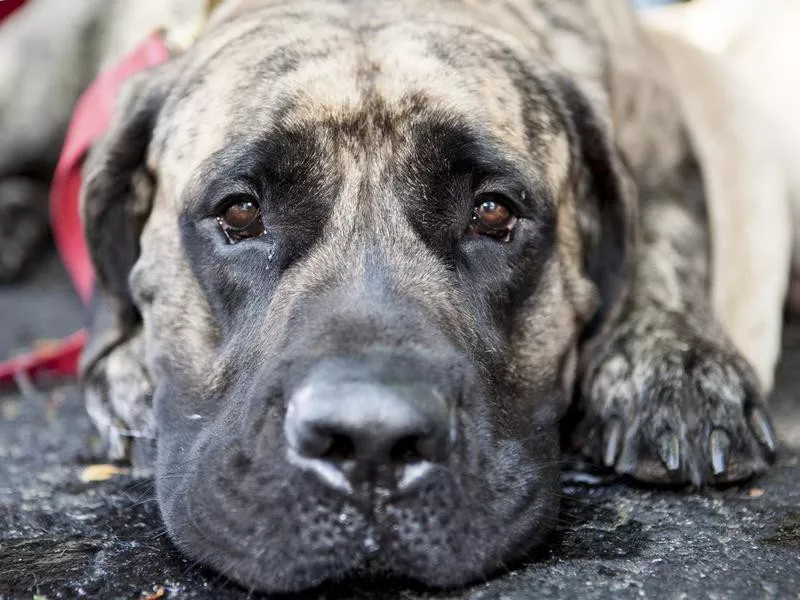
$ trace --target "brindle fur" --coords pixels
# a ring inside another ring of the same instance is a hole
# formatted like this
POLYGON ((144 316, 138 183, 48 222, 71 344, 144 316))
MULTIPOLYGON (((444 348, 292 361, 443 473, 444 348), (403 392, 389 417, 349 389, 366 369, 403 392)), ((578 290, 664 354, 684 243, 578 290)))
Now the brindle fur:
POLYGON ((536 544, 554 524, 558 497, 558 426, 577 388, 572 442, 595 460, 645 481, 704 485, 740 480, 762 470, 774 448, 758 379, 718 324, 711 305, 711 248, 702 173, 686 130, 669 71, 624 0, 378 0, 233 0, 223 4, 196 45, 167 64, 135 78, 126 89, 114 124, 87 164, 83 203, 87 237, 100 282, 97 319, 83 369, 90 412, 118 457, 132 436, 158 437, 157 491, 165 522, 175 542, 189 554, 249 586, 272 591, 298 590, 353 573, 386 572, 437 586, 457 585, 488 575, 536 544), (426 381, 446 391, 458 421, 457 451, 414 492, 397 498, 374 486, 338 496, 284 459, 284 396, 317 360, 341 356, 366 357, 395 379, 426 381), (520 220, 509 243, 464 236, 475 192, 494 185, 516 197, 520 220), (261 197, 269 226, 265 238, 227 246, 214 218, 227 192, 254 191, 261 197))

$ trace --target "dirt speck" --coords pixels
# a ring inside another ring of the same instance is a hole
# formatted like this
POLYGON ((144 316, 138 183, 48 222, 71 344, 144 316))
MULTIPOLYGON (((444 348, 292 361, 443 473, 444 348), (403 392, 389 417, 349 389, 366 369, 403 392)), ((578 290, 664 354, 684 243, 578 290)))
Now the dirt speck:
POLYGON ((143 592, 144 600, 159 600, 165 597, 166 591, 163 586, 157 586, 153 592, 143 592))

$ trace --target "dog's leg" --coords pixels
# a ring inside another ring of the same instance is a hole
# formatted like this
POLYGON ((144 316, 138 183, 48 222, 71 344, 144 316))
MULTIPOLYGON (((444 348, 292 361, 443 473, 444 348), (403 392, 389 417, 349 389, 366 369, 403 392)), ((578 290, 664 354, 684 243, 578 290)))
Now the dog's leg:
POLYGON ((0 282, 16 278, 36 253, 48 233, 47 206, 47 190, 52 172, 59 154, 72 108, 80 93, 92 76, 94 47, 99 36, 95 26, 103 9, 104 0, 88 0, 77 3, 66 3, 59 0, 34 0, 0 27, 0 282))
MULTIPOLYGON (((703 179, 699 165, 681 124, 679 114, 662 93, 649 98, 658 105, 640 113, 662 126, 656 139, 646 141, 658 151, 633 166, 639 188, 639 245, 632 261, 628 296, 620 310, 597 337, 584 346, 581 363, 580 407, 584 419, 575 431, 575 441, 588 455, 621 473, 649 482, 706 484, 742 480, 764 469, 776 443, 763 401, 761 386, 755 373, 726 334, 714 311, 712 297, 712 244, 703 179)), ((641 142, 645 126, 625 131, 641 142)))
POLYGON ((645 481, 704 484, 740 480, 762 470, 776 445, 755 373, 723 331, 713 313, 710 292, 711 281, 710 240, 701 179, 697 166, 689 157, 671 185, 640 195, 642 244, 634 260, 630 295, 616 323, 587 346, 584 356, 581 391, 585 420, 577 431, 577 441, 588 454, 619 471, 645 481))
POLYGON ((130 330, 113 315, 103 303, 102 293, 98 291, 98 297, 93 312, 93 324, 91 340, 82 360, 82 384, 87 410, 99 432, 103 443, 103 449, 109 459, 131 461, 136 469, 146 471, 152 466, 151 457, 148 453, 156 436, 156 428, 152 410, 153 383, 146 365, 146 354, 144 336, 140 326, 130 330))
POLYGON ((792 226, 793 234, 792 268, 790 276, 790 280, 789 291, 787 297, 787 306, 790 312, 795 315, 800 316, 800 184, 793 189, 793 195, 791 199, 793 212, 792 226))

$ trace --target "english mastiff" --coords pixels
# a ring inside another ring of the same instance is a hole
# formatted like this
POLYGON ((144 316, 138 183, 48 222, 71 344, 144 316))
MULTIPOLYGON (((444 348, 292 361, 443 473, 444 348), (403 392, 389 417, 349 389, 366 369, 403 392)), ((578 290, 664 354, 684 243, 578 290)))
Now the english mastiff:
MULTIPOLYGON (((561 437, 594 462, 644 482, 705 486, 740 481, 764 470, 777 447, 763 398, 771 385, 790 250, 789 220, 779 207, 767 210, 753 201, 726 204, 732 185, 709 185, 720 172, 703 142, 727 134, 703 133, 681 83, 681 69, 623 0, 232 0, 221 3, 198 37, 164 65, 134 77, 120 99, 114 125, 86 164, 83 209, 86 236, 99 281, 91 341, 82 362, 88 408, 115 459, 129 455, 131 442, 157 438, 155 469, 158 501, 170 536, 186 554, 248 587, 274 592, 298 591, 344 577, 380 574, 414 579, 433 587, 459 586, 488 576, 536 546, 557 522, 561 437), (740 239, 739 254, 775 258, 739 281, 721 248, 740 239), (776 226, 773 235, 740 238, 731 224, 747 222, 751 213, 776 226), (773 282, 764 298, 761 279, 773 282)), ((39 105, 66 76, 57 66, 76 63, 89 72, 154 24, 202 21, 202 1, 136 3, 137 30, 129 2, 88 1, 79 9, 54 0, 38 0, 1 34, 7 47, 57 21, 69 48, 53 54, 39 105)), ((38 111, 36 155, 56 147, 65 107, 38 111)), ((21 120, 36 103, 6 112, 21 120)))

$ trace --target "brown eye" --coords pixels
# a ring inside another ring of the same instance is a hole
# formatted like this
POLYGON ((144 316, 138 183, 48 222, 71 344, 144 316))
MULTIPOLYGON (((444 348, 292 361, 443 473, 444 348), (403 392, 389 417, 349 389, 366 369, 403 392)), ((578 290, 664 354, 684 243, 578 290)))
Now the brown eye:
POLYGON ((259 209, 255 202, 249 201, 244 201, 230 206, 225 212, 222 218, 225 224, 231 229, 240 230, 244 229, 251 225, 259 215, 259 209))
POLYGON ((229 206, 222 215, 218 217, 218 221, 229 242, 233 243, 248 238, 260 236, 264 233, 264 227, 261 218, 261 212, 258 203, 253 200, 246 199, 229 206))
POLYGON ((485 235, 499 239, 503 241, 509 241, 512 230, 517 220, 508 208, 499 197, 491 196, 479 200, 473 211, 473 216, 470 228, 473 234, 485 235))

